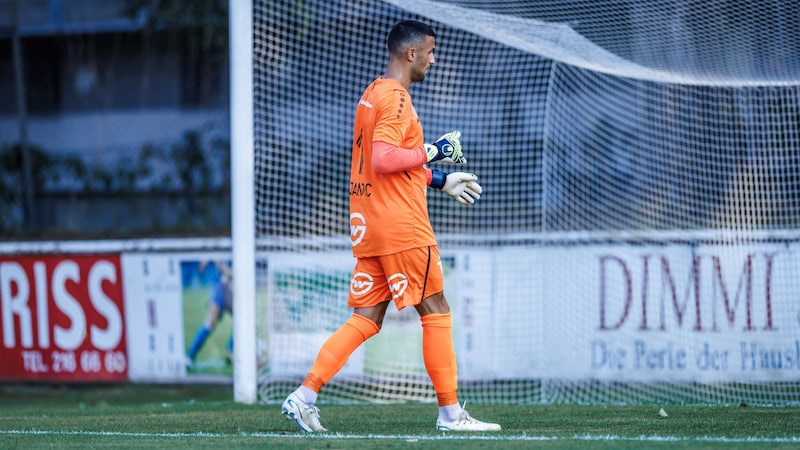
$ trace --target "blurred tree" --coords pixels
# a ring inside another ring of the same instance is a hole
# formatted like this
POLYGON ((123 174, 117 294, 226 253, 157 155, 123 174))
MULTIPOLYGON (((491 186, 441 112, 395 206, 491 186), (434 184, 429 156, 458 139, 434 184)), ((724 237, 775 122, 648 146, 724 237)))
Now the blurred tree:
POLYGON ((17 113, 19 120, 20 143, 22 159, 23 178, 22 183, 24 194, 24 221, 27 226, 34 228, 38 226, 34 205, 32 156, 28 141, 28 129, 27 88, 25 83, 23 53, 19 27, 19 0, 15 0, 11 2, 12 18, 12 40, 15 87, 17 102, 17 113))
POLYGON ((227 0, 128 0, 123 12, 130 17, 138 17, 143 14, 145 18, 145 31, 156 32, 171 29, 187 29, 193 31, 192 36, 193 42, 200 48, 211 48, 218 49, 227 47, 228 37, 228 21, 227 0))
POLYGON ((13 144, 4 144, 0 149, 0 210, 5 211, 0 217, 0 234, 17 233, 33 233, 37 229, 31 226, 24 210, 24 197, 28 195, 35 199, 51 186, 62 184, 82 184, 86 171, 84 164, 79 158, 72 156, 63 156, 50 154, 38 147, 17 143, 13 144), (30 159, 31 173, 31 189, 27 192, 22 188, 23 184, 21 179, 24 175, 23 167, 26 153, 30 159))
POLYGON ((179 46, 182 50, 182 105, 189 107, 216 107, 226 102, 219 94, 224 86, 223 74, 226 70, 228 35, 228 23, 227 0, 127 0, 123 13, 132 18, 144 17, 144 37, 145 47, 155 47, 168 42, 180 42, 179 46))

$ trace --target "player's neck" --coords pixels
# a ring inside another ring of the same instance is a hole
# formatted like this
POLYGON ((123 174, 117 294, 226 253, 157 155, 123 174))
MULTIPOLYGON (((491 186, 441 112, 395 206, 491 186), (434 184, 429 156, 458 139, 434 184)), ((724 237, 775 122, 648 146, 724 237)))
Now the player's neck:
POLYGON ((412 84, 410 74, 403 65, 399 64, 395 59, 391 59, 385 72, 381 78, 388 79, 393 79, 396 81, 407 90, 410 88, 411 82, 412 84))

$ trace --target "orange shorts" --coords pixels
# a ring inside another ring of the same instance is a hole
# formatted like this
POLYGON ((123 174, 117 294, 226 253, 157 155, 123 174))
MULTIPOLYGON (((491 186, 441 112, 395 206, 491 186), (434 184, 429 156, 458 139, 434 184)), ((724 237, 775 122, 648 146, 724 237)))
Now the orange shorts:
POLYGON ((348 306, 354 308, 371 307, 388 300, 394 300, 398 309, 419 304, 422 300, 443 290, 443 271, 437 246, 431 246, 413 249, 398 253, 384 256, 359 258, 352 273, 348 302, 348 306))

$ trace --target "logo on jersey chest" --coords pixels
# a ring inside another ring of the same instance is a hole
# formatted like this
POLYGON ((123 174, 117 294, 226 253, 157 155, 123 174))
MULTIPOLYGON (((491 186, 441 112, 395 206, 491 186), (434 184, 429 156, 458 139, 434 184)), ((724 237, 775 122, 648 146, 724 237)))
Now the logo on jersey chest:
POLYGON ((352 246, 356 246, 361 242, 365 235, 366 231, 366 221, 364 217, 361 213, 352 213, 350 216, 350 224, 351 242, 352 246))

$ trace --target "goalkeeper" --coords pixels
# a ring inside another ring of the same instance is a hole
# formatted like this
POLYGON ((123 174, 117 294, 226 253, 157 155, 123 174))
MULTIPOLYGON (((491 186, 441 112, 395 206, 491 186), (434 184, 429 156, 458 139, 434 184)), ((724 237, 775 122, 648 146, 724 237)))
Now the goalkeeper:
POLYGON ((423 362, 438 398, 437 429, 443 431, 497 431, 501 425, 475 420, 460 406, 457 395, 457 367, 453 344, 451 311, 443 293, 443 276, 439 253, 427 209, 426 186, 440 190, 463 205, 471 205, 480 198, 481 188, 474 174, 458 171, 449 173, 427 168, 426 164, 438 161, 459 164, 466 162, 462 152, 459 131, 447 133, 432 144, 424 144, 422 127, 408 91, 413 83, 423 81, 434 62, 435 34, 431 26, 415 21, 403 21, 393 27, 387 39, 390 55, 387 70, 365 89, 356 109, 350 176, 350 223, 353 254, 357 258, 351 281, 348 305, 354 309, 352 316, 323 344, 304 382, 285 399, 281 412, 302 430, 310 432, 327 431, 319 422, 319 412, 315 405, 320 390, 344 365, 353 351, 380 330, 387 308, 392 301, 397 308, 414 307, 420 315, 422 330, 423 362))

